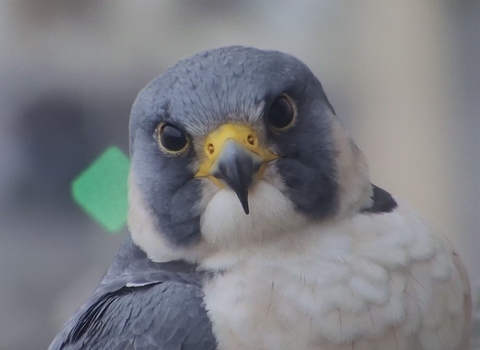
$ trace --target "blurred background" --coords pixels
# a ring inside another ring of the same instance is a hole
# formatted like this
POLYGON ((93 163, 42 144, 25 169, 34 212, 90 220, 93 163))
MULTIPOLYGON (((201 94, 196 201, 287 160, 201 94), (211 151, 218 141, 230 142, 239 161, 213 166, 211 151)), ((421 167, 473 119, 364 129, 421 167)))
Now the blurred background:
POLYGON ((343 124, 369 159, 373 182, 409 202, 449 236, 463 257, 475 288, 479 285, 480 211, 480 1, 369 1, 356 2, 336 0, 266 1, 176 0, 161 1, 33 0, 1 0, 0 8, 0 349, 45 349, 64 322, 94 290, 127 232, 107 233, 71 200, 71 181, 108 147, 116 146, 128 155, 128 120, 131 106, 139 90, 168 66, 198 51, 226 45, 238 44, 279 50, 293 54, 308 64, 320 79, 343 124))

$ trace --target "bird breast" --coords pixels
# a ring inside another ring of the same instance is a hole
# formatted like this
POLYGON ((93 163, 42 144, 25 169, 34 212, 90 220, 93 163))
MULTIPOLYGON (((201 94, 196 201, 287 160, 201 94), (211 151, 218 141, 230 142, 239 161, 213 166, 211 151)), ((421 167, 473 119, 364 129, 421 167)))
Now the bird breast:
POLYGON ((449 243, 413 212, 403 207, 389 214, 375 215, 362 215, 321 227, 312 227, 303 232, 299 232, 287 243, 283 242, 267 247, 253 247, 248 251, 222 254, 222 258, 212 259, 210 263, 214 265, 225 259, 229 265, 205 286, 205 302, 220 349, 315 349, 319 350, 368 349, 453 349, 460 341, 464 319, 463 310, 463 296, 466 291, 455 268, 449 243))

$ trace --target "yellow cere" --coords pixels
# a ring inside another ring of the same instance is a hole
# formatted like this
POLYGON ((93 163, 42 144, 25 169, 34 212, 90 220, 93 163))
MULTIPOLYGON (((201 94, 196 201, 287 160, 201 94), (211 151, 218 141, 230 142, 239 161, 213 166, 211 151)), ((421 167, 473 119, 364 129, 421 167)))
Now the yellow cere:
POLYGON ((205 156, 195 177, 208 177, 218 185, 219 185, 219 181, 211 176, 210 169, 215 163, 222 151, 224 144, 227 140, 234 140, 240 144, 249 151, 259 156, 263 159, 264 163, 259 171, 259 175, 262 176, 265 168, 265 163, 279 158, 276 154, 265 148, 260 147, 257 134, 250 126, 237 124, 228 123, 221 126, 207 136, 204 146, 205 156))

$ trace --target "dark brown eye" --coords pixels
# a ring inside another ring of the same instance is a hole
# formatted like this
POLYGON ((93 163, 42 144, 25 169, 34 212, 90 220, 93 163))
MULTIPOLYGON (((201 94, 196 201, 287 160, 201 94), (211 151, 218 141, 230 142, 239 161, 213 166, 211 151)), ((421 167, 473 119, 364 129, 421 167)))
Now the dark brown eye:
POLYGON ((189 143, 187 138, 185 134, 179 129, 173 125, 168 123, 163 123, 158 129, 158 137, 160 144, 164 149, 166 151, 170 153, 180 153, 186 149, 189 143))
POLYGON ((268 122, 272 128, 276 131, 284 131, 288 130, 292 125, 293 127, 296 112, 293 103, 290 98, 285 95, 282 95, 275 100, 272 104, 268 113, 268 122))

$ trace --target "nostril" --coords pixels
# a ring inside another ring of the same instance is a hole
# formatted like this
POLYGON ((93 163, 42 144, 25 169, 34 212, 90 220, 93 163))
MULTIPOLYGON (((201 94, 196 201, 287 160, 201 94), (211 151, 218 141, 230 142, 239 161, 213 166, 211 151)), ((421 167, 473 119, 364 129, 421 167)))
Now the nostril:
POLYGON ((252 135, 248 135, 247 140, 249 144, 253 146, 255 144, 255 140, 253 136, 252 135))
POLYGON ((207 148, 208 153, 211 155, 215 152, 215 148, 213 144, 209 144, 207 148))

